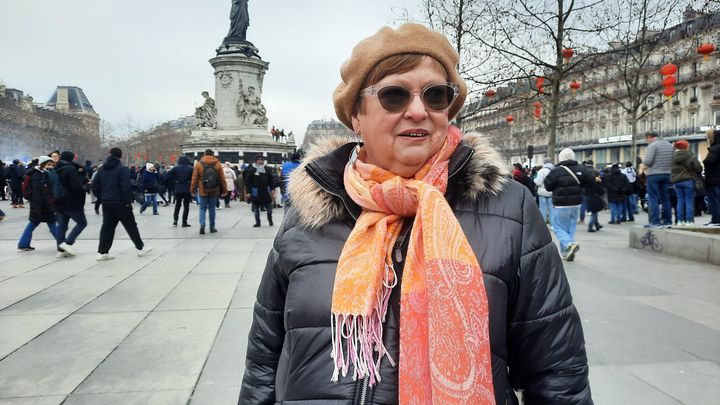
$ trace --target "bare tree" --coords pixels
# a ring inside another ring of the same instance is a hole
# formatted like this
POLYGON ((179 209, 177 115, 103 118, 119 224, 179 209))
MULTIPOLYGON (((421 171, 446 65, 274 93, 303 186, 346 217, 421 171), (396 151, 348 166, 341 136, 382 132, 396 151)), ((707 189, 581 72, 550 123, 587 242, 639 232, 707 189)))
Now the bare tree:
MULTIPOLYGON (((608 53, 597 56, 592 65, 605 67, 607 76, 594 81, 591 68, 582 73, 590 91, 619 108, 624 114, 630 127, 631 141, 631 161, 636 163, 637 155, 638 122, 645 117, 664 105, 668 100, 663 101, 663 96, 659 94, 661 85, 658 72, 660 65, 674 61, 678 62, 686 59, 695 53, 695 47, 687 40, 679 42, 680 46, 672 49, 670 45, 678 43, 677 33, 667 29, 681 22, 681 12, 692 5, 693 1, 681 0, 615 0, 606 2, 607 7, 605 13, 618 23, 614 30, 601 33, 601 37, 613 48, 608 53), (592 82, 601 82, 597 86, 592 82), (608 83, 617 84, 609 87, 608 83)), ((692 36, 692 32, 682 32, 686 38, 692 36)))

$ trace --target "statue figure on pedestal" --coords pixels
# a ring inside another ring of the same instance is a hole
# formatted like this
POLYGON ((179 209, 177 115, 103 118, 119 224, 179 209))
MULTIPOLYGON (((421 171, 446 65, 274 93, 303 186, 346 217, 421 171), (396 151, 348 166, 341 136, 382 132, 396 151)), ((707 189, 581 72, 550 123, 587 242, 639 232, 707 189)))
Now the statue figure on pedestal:
POLYGON ((242 120, 244 124, 263 126, 266 126, 268 122, 266 115, 266 109, 261 103, 261 99, 255 92, 255 87, 251 86, 248 88, 248 92, 243 95, 244 105, 243 111, 241 113, 242 120))
POLYGON ((195 126, 198 128, 207 127, 212 128, 216 128, 216 112, 215 103, 214 99, 210 97, 208 91, 204 91, 200 94, 206 99, 203 105, 196 108, 195 115, 196 122, 195 126))
POLYGON ((229 39, 233 39, 245 41, 247 29, 249 25, 248 0, 232 0, 232 5, 230 15, 231 24, 230 29, 226 37, 226 41, 229 39))

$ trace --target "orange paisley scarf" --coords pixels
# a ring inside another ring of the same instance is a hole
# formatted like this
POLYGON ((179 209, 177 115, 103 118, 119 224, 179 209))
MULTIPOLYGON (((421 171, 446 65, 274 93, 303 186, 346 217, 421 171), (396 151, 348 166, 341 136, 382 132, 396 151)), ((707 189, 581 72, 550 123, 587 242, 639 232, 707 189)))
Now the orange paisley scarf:
POLYGON ((332 355, 335 367, 332 380, 337 381, 339 374, 346 376, 351 365, 353 378, 368 378, 370 387, 380 381, 379 369, 382 358, 386 356, 391 365, 396 365, 383 346, 383 326, 392 289, 397 284, 392 255, 405 218, 414 217, 401 285, 399 384, 399 404, 494 404, 494 397, 489 336, 488 304, 481 269, 460 225, 444 196, 447 185, 449 160, 462 138, 461 130, 450 126, 443 147, 409 180, 362 161, 366 152, 361 148, 354 153, 344 171, 344 183, 349 196, 364 209, 343 248, 337 268, 332 301, 332 355))

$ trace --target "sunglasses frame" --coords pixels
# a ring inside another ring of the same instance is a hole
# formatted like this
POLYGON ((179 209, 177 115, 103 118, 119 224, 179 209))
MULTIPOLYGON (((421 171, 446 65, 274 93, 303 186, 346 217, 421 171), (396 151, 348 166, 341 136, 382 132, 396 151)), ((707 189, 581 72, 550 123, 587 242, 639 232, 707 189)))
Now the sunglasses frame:
POLYGON ((448 82, 443 83, 432 83, 427 85, 419 92, 414 92, 401 85, 394 84, 386 85, 379 87, 372 85, 360 91, 359 95, 379 96, 379 92, 388 87, 398 87, 407 91, 411 97, 407 100, 409 100, 406 105, 396 111, 390 110, 383 104, 379 97, 378 97, 378 101, 383 108, 388 112, 393 113, 397 113, 405 111, 412 102, 415 95, 420 95, 420 98, 425 108, 432 111, 444 111, 448 109, 452 106, 459 95, 459 87, 456 83, 448 82), (448 105, 448 106, 442 109, 436 109, 429 107, 423 96, 426 91, 435 86, 446 86, 453 90, 453 96, 448 105))

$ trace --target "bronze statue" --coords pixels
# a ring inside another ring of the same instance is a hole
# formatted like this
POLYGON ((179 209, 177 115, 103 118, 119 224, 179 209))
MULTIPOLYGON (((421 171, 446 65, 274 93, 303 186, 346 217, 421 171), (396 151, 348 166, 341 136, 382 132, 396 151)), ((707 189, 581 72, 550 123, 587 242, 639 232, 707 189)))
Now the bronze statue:
POLYGON ((232 4, 230 16, 231 24, 226 40, 229 39, 245 41, 247 29, 249 25, 248 0, 232 0, 232 4))

